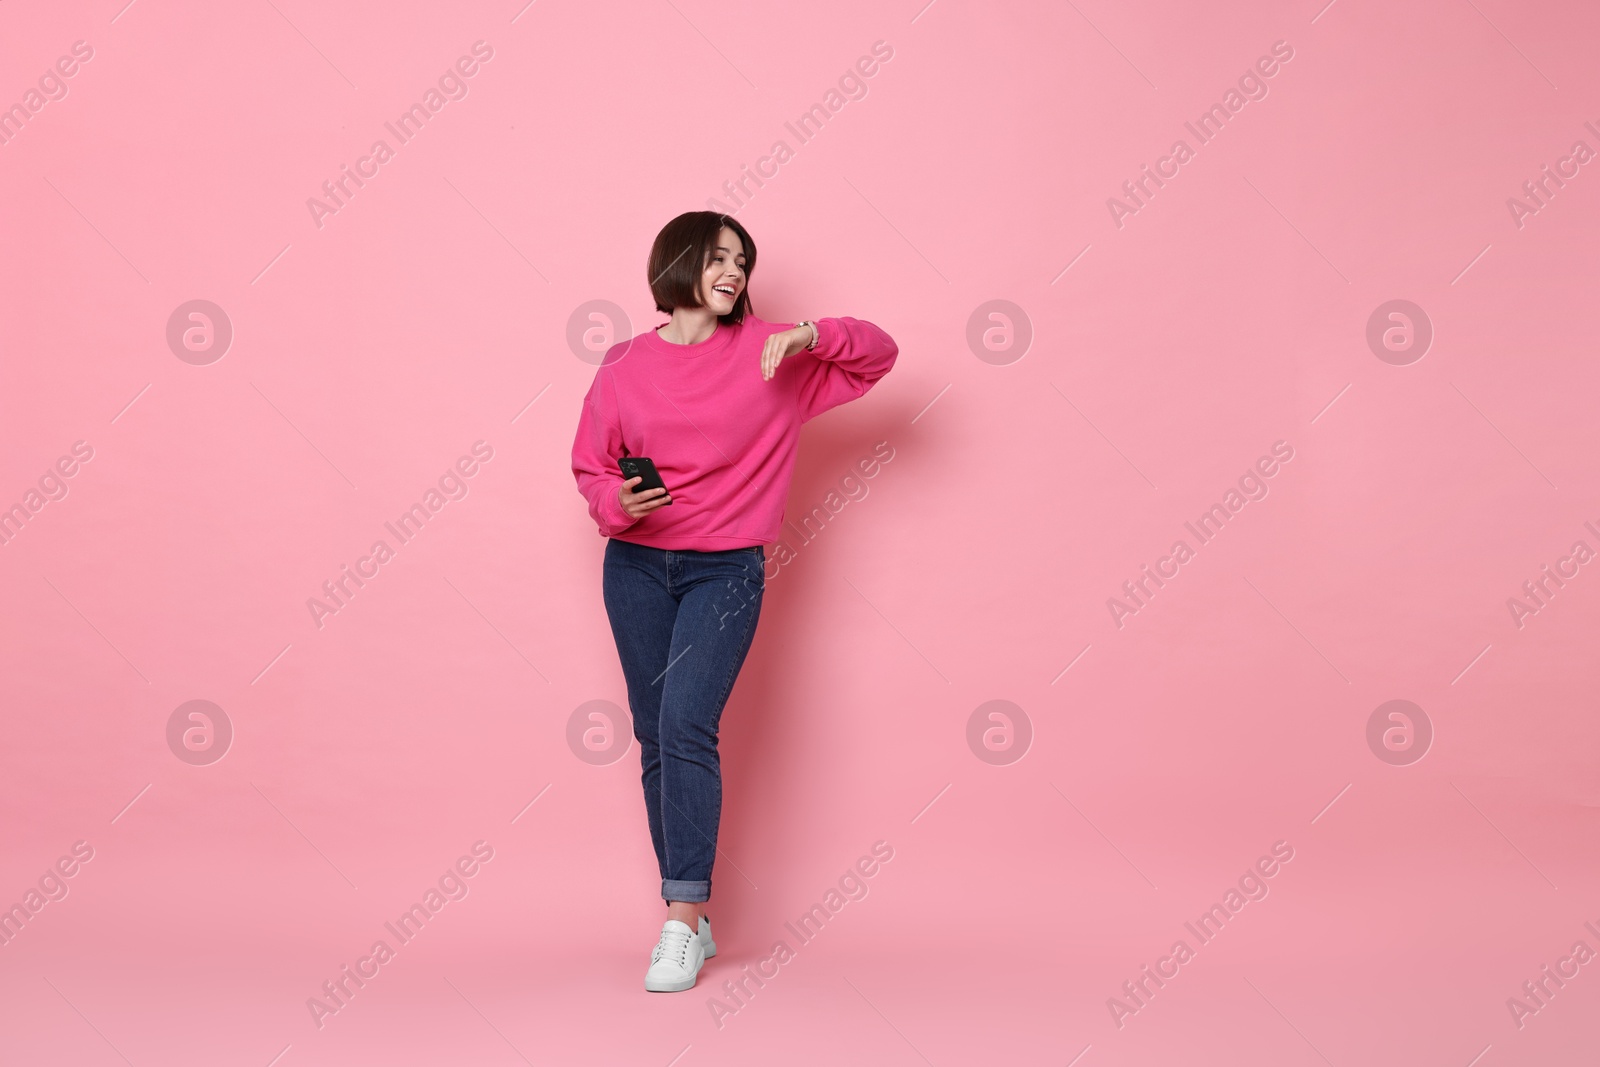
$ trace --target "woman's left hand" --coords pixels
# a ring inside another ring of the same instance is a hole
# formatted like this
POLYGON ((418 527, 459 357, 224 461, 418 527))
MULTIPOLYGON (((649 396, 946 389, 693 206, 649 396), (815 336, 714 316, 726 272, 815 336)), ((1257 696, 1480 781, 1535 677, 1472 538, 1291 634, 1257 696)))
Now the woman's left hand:
POLYGON ((769 336, 764 343, 761 364, 763 380, 771 380, 780 362, 802 350, 809 344, 813 336, 809 327, 801 326, 789 330, 777 332, 769 336))

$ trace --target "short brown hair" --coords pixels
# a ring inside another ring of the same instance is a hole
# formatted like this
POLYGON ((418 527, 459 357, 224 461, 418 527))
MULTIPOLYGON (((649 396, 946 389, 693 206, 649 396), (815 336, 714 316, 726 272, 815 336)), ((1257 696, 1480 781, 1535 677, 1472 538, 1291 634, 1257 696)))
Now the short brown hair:
POLYGON ((720 230, 726 226, 737 234, 744 247, 746 283, 730 312, 718 320, 727 324, 741 323, 747 311, 754 313, 749 297, 749 282, 756 264, 756 246, 743 226, 730 216, 707 210, 683 213, 671 220, 656 236, 648 260, 647 275, 657 311, 670 314, 675 307, 704 307, 698 295, 701 278, 715 248, 720 230))

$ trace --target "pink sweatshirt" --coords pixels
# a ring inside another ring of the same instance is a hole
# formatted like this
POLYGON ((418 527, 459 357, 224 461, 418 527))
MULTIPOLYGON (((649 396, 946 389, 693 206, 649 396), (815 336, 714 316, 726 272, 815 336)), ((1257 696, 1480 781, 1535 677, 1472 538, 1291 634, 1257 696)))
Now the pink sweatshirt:
POLYGON ((777 542, 796 458, 800 425, 831 408, 861 396, 893 366, 899 349, 893 340, 873 323, 848 317, 820 318, 818 348, 784 358, 769 382, 761 377, 761 355, 766 337, 795 325, 768 323, 747 313, 741 325, 719 324, 707 341, 684 345, 666 342, 652 329, 609 350, 585 398, 573 445, 572 470, 601 536, 662 548, 712 551, 771 544, 777 542), (673 501, 634 521, 622 510, 618 494, 624 479, 616 461, 626 455, 652 458, 673 501))

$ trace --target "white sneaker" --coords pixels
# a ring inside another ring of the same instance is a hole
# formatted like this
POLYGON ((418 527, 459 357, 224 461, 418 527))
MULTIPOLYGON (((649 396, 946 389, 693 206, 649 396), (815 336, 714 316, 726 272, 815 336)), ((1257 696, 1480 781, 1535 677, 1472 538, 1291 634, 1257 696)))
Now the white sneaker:
POLYGON ((680 991, 692 988, 705 959, 705 947, 696 931, 678 920, 669 919, 664 923, 659 941, 652 953, 652 960, 645 977, 646 991, 680 991))
POLYGON ((706 916, 700 915, 698 935, 704 949, 704 958, 709 959, 716 955, 717 947, 712 937, 709 922, 706 916))

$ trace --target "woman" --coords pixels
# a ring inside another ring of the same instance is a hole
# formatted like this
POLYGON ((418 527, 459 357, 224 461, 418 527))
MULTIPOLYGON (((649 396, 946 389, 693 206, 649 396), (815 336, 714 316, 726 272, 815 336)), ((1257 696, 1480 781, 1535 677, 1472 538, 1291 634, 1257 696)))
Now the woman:
POLYGON ((660 231, 651 250, 647 274, 657 310, 671 315, 669 322, 609 349, 586 396, 573 445, 572 472, 604 537, 603 595, 626 683, 635 736, 640 745, 645 804, 668 913, 644 980, 647 991, 688 990, 715 947, 702 905, 709 900, 722 797, 717 737, 721 713, 752 641, 764 591, 764 545, 778 540, 802 422, 867 392, 896 362, 897 345, 872 323, 845 317, 780 325, 764 322, 752 313, 748 287, 757 251, 745 228, 729 216, 703 211, 681 214, 660 231), (652 458, 666 488, 634 492, 642 477, 623 479, 617 461, 626 455, 652 458))

